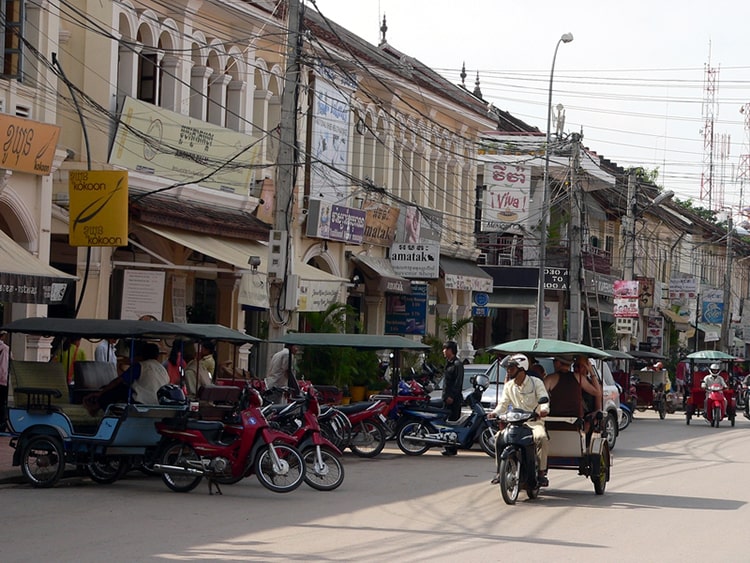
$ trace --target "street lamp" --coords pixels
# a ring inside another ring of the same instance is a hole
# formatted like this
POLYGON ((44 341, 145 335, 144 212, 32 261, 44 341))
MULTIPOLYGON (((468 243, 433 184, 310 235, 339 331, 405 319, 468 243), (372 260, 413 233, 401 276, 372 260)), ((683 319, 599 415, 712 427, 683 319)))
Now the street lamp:
POLYGON ((554 52, 550 73, 547 113, 545 154, 545 162, 542 189, 542 204, 540 228, 539 271, 537 303, 536 308, 536 337, 541 339, 543 335, 544 313, 544 290, 545 286, 544 273, 546 258, 547 230, 547 218, 549 211, 548 198, 549 166, 551 130, 552 97, 554 72, 556 57, 560 44, 573 41, 573 34, 566 33, 561 36, 556 45, 554 52))

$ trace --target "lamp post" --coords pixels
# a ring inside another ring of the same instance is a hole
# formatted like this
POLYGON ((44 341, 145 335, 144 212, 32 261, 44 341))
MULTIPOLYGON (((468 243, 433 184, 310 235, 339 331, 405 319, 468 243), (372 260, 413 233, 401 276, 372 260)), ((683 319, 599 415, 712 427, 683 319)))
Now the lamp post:
POLYGON ((573 34, 565 33, 559 38, 554 51, 550 73, 547 113, 545 154, 545 162, 542 189, 542 202, 540 230, 539 268, 538 291, 536 309, 536 337, 540 339, 543 335, 544 313, 544 292, 545 286, 544 273, 546 258, 547 230, 547 218, 549 211, 548 199, 549 165, 551 133, 552 96, 554 71, 557 53, 561 43, 568 43, 573 41, 573 34))

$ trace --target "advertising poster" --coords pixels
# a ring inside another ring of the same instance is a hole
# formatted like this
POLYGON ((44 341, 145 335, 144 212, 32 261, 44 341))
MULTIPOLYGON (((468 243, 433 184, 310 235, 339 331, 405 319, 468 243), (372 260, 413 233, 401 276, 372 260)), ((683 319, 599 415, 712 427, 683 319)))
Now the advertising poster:
POLYGON ((69 197, 70 205, 69 242, 71 246, 96 247, 111 247, 128 246, 128 171, 69 171, 69 197))
POLYGON ((311 166, 311 197, 346 206, 350 192, 351 181, 343 174, 348 174, 348 156, 350 109, 349 97, 342 88, 335 86, 319 77, 316 77, 315 83, 311 148, 313 160, 311 166))
POLYGON ((163 318, 163 308, 165 288, 165 271, 151 271, 130 269, 124 271, 123 297, 122 297, 121 320, 136 320, 146 315, 153 316, 158 320, 163 318))
POLYGON ((506 230, 509 224, 523 224, 528 220, 531 183, 531 169, 523 166, 500 163, 486 164, 485 165, 485 176, 486 188, 483 200, 481 230, 485 232, 506 230))
POLYGON ((386 307, 385 334, 412 335, 424 335, 426 329, 427 307, 427 284, 411 284, 411 295, 395 294, 386 294, 386 307))

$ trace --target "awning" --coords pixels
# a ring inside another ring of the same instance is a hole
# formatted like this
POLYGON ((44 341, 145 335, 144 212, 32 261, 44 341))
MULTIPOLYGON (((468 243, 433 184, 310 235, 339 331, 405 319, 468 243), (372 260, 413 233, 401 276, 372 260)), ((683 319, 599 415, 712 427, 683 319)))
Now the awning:
POLYGON ((587 298, 587 308, 597 310, 600 320, 607 323, 615 323, 614 306, 611 302, 599 299, 597 308, 597 300, 592 298, 587 298))
POLYGON ((661 313, 665 318, 673 323, 678 331, 685 332, 690 329, 690 320, 685 316, 680 315, 672 310, 666 309, 662 309, 661 313))
POLYGON ((369 292, 376 293, 386 293, 407 294, 411 294, 411 281, 396 274, 389 260, 385 258, 362 255, 358 255, 353 257, 354 262, 360 267, 364 276, 364 282, 369 292))
POLYGON ((214 236, 185 230, 141 224, 144 228, 164 238, 242 270, 238 300, 240 304, 266 309, 270 307, 267 286, 267 272, 268 252, 267 245, 256 241, 214 236), (260 264, 254 272, 248 262, 251 256, 259 256, 260 264))
POLYGON ((77 278, 61 271, 40 260, 16 243, 4 232, 0 230, 0 302, 6 302, 40 304, 53 304, 63 302, 66 294, 77 278))
POLYGON ((292 270, 293 278, 296 282, 296 310, 300 312, 309 312, 324 311, 330 304, 340 301, 340 294, 343 283, 348 282, 346 278, 336 276, 305 263, 298 261, 293 263, 292 270))
POLYGON ((505 309, 535 309, 537 301, 537 293, 535 290, 513 289, 496 289, 494 293, 489 294, 489 301, 486 307, 505 309))
POLYGON ((493 289, 493 278, 473 262, 440 256, 440 266, 441 274, 444 276, 446 289, 454 289, 492 293, 493 289))

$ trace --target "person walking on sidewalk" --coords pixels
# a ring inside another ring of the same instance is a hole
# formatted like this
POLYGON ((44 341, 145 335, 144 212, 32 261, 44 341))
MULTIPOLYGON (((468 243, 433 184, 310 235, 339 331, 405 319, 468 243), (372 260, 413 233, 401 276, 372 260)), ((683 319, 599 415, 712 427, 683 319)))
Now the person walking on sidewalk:
POLYGON ((2 330, 0 333, 0 431, 4 430, 6 425, 7 417, 8 389, 9 364, 11 357, 10 349, 5 341, 8 333, 2 330))

